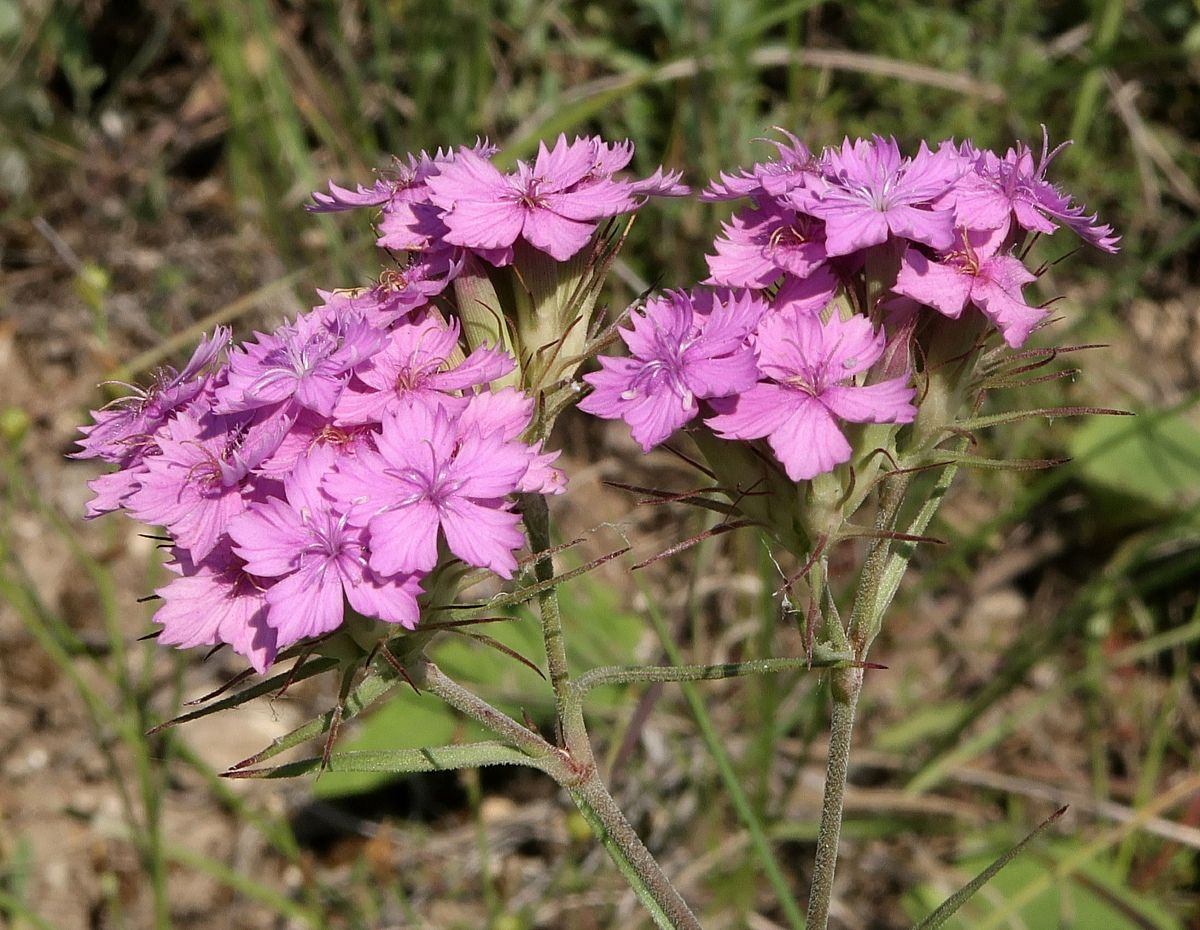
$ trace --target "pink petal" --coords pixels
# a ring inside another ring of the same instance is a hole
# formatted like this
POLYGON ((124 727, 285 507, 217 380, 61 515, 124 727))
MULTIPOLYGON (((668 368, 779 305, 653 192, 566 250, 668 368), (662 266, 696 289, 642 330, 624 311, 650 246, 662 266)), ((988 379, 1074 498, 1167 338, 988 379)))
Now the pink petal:
POLYGON ((426 499, 375 515, 369 523, 370 568, 379 574, 385 576, 431 571, 438 562, 437 532, 439 521, 438 509, 426 499))
POLYGON ((341 580, 337 572, 310 569, 297 571, 273 585, 267 593, 267 623, 278 631, 278 644, 281 648, 305 638, 331 631, 341 625, 344 617, 344 601, 341 580))
POLYGON ((590 240, 595 230, 595 224, 568 219, 545 208, 536 207, 529 210, 524 219, 523 232, 524 238, 537 248, 559 261, 566 261, 579 252, 590 240))
POLYGON ((302 547, 308 543, 308 534, 295 510, 283 500, 274 498, 266 502, 253 504, 249 509, 231 520, 228 525, 228 532, 234 543, 234 550, 246 563, 246 569, 250 574, 266 578, 287 575, 296 568, 302 547))
POLYGON ((894 291, 933 308, 951 318, 958 318, 971 294, 974 278, 957 267, 931 261, 919 251, 910 249, 905 252, 894 291))
POLYGON ((518 565, 512 552, 523 544, 524 536, 517 528, 520 519, 517 515, 498 508, 486 507, 461 499, 453 499, 445 504, 442 513, 442 524, 449 549, 467 564, 488 568, 503 578, 510 578, 518 565))
POLYGON ((777 385, 760 383, 745 392, 712 404, 720 413, 706 421, 707 425, 725 439, 752 439, 765 437, 782 426, 795 402, 792 396, 798 393, 777 385))
POLYGON ((915 396, 915 389, 907 385, 908 377, 889 380, 866 386, 838 385, 828 387, 820 396, 821 403, 840 418, 854 422, 895 422, 902 423, 911 422, 917 412, 911 401, 915 396))
POLYGON ((851 448, 828 410, 819 400, 793 391, 800 399, 800 403, 794 407, 782 424, 769 435, 768 441, 790 478, 795 481, 807 480, 830 471, 839 464, 848 461, 851 455, 851 448))

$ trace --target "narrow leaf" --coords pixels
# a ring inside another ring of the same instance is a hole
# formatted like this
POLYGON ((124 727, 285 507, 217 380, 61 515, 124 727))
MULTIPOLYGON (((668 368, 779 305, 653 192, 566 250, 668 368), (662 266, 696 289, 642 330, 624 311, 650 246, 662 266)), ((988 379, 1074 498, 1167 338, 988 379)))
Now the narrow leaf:
POLYGON ((744 519, 719 524, 680 542, 655 555, 632 566, 632 570, 639 570, 662 559, 672 556, 688 549, 707 539, 735 530, 757 525, 756 521, 744 519))
POLYGON ((356 687, 350 691, 339 715, 337 709, 332 709, 310 720, 286 734, 273 740, 270 745, 258 753, 234 765, 232 769, 240 769, 264 761, 329 731, 336 719, 340 722, 350 719, 395 687, 402 679, 389 668, 385 672, 371 673, 356 687))
POLYGON ((331 754, 323 768, 321 758, 315 757, 266 768, 235 768, 221 774, 228 778, 289 778, 323 770, 334 773, 378 773, 407 774, 445 771, 495 765, 525 765, 540 768, 537 760, 499 741, 483 741, 473 743, 413 749, 349 751, 331 754))
POLYGON ((1026 848, 1035 839, 1066 812, 1068 806, 1063 806, 1044 821, 1019 843, 996 860, 921 922, 914 926, 913 930, 937 930, 967 902, 977 891, 1026 848))
POLYGON ((1025 459, 994 459, 946 450, 936 450, 934 454, 939 458, 939 464, 947 464, 951 462, 962 467, 971 467, 989 470, 1014 471, 1026 471, 1047 469, 1067 464, 1071 458, 1025 459))
POLYGON ((179 724, 204 717, 216 712, 235 707, 255 698, 271 692, 289 683, 307 679, 337 666, 337 659, 322 657, 306 663, 301 668, 288 670, 201 709, 184 714, 160 724, 147 731, 147 735, 152 735, 179 724))
POLYGON ((1086 407, 1070 407, 1040 408, 1007 412, 970 418, 953 422, 951 426, 958 431, 969 431, 983 429, 1033 418, 1048 418, 1082 416, 1086 415, 1133 416, 1131 412, 1116 409, 1084 406, 1086 407))
POLYGON ((516 660, 537 674, 545 681, 546 677, 542 670, 533 662, 512 648, 494 638, 482 633, 450 628, 450 632, 469 638, 516 660))

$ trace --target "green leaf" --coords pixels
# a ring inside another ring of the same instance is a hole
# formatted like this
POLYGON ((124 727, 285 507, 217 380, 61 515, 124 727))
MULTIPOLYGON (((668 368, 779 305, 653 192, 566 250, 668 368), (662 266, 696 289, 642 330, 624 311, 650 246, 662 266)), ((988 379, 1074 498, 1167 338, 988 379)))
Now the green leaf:
POLYGON ((1071 435, 1070 450, 1082 479, 1103 493, 1127 501, 1131 499, 1162 510, 1177 510, 1200 501, 1200 431, 1183 410, 1166 416, 1141 416, 1131 421, 1094 420, 1083 425, 1071 435))
MULTIPOLYGON (((1070 925, 1079 928, 1102 928, 1106 930, 1181 930, 1181 924, 1158 899, 1131 890, 1111 866, 1093 860, 1024 903, 1012 916, 1011 925, 1033 930, 1061 930, 1064 912, 1071 915, 1070 925)), ((1026 887, 1044 879, 1048 866, 1078 856, 1081 845, 1068 840, 1054 843, 1036 858, 1025 857, 1014 862, 989 882, 990 897, 999 902, 1008 902, 1020 895, 1026 887)), ((934 915, 917 925, 917 930, 928 930, 943 926, 950 930, 972 930, 986 921, 991 924, 991 907, 967 908, 971 913, 945 914, 942 923, 928 923, 934 915)), ((975 856, 959 862, 958 866, 967 872, 981 867, 987 862, 985 857, 975 856)), ((928 896, 932 890, 923 888, 922 894, 928 896)), ((1025 843, 1043 829, 1044 823, 1025 843)), ((1009 926, 1010 922, 1002 922, 997 926, 1009 926)))
MULTIPOLYGON (((329 757, 328 766, 313 787, 316 797, 327 798, 361 792, 401 775, 448 771, 495 765, 527 765, 538 768, 538 761, 500 741, 481 741, 464 744, 385 750, 359 750, 334 753, 329 757), (330 790, 330 784, 343 786, 354 790, 330 790)), ((267 768, 238 770, 232 777, 241 778, 288 778, 320 771, 322 762, 319 756, 267 768)))
POLYGON ((148 732, 152 734, 179 724, 202 718, 216 712, 236 707, 253 699, 314 676, 337 666, 337 659, 325 657, 312 658, 296 670, 290 669, 192 712, 186 713, 160 724, 148 732))
MULTIPOLYGON (((428 694, 417 695, 409 691, 398 694, 367 716, 356 735, 340 743, 346 751, 331 755, 330 768, 317 779, 312 787, 314 796, 327 799, 371 791, 407 772, 434 771, 440 767, 427 762, 424 768, 411 767, 421 762, 414 754, 427 751, 421 748, 451 743, 464 732, 456 714, 436 697, 428 694), (340 758, 335 766, 332 760, 340 758)), ((317 770, 308 760, 282 766, 271 777, 287 777, 317 770)), ((464 735, 473 739, 487 734, 478 725, 467 722, 464 735)))
POLYGON ((1035 418, 1053 419, 1063 417, 1092 416, 1107 416, 1120 417, 1131 416, 1130 412, 1110 408, 1092 407, 1060 407, 1027 409, 973 417, 955 421, 951 426, 958 431, 968 432, 1035 418))
MULTIPOLYGON (((985 884, 1021 853, 1024 849, 1068 809, 1064 806, 1044 821, 1019 843, 1003 854, 980 872, 965 886, 956 892, 930 915, 915 925, 914 930, 936 930, 941 927, 985 884)), ((1079 926, 1109 926, 1101 923, 1084 923, 1079 926)))
MULTIPOLYGON (((315 717, 284 735, 275 739, 268 747, 234 766, 233 771, 257 764, 298 746, 311 739, 329 732, 335 717, 335 711, 331 709, 315 717)), ((363 710, 395 687, 401 680, 389 667, 386 671, 369 673, 347 696, 341 718, 344 722, 358 715, 363 710)))

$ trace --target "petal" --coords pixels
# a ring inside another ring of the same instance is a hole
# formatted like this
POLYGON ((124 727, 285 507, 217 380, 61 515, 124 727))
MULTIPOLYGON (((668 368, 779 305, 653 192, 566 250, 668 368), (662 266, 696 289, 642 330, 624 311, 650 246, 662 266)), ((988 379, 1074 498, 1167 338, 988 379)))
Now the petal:
POLYGON ((930 210, 909 206, 896 206, 887 211, 886 218, 889 228, 898 236, 926 244, 933 248, 941 250, 949 249, 954 243, 953 213, 949 210, 930 210))
POLYGON ((911 422, 917 412, 912 403, 916 390, 908 385, 908 377, 891 379, 867 386, 839 385, 828 387, 820 396, 821 402, 833 413, 842 419, 854 422, 897 422, 902 423, 911 422))
POLYGON ((768 441, 790 478, 795 481, 807 480, 830 471, 839 464, 848 461, 851 455, 851 448, 830 413, 820 401, 801 394, 802 400, 780 426, 769 435, 768 441))
POLYGON ((422 592, 416 575, 382 578, 370 571, 364 572, 355 584, 346 586, 346 596, 353 608, 365 616, 377 618, 386 622, 398 623, 409 629, 415 628, 420 618, 420 612, 416 597, 422 592))
POLYGON ((889 222, 882 212, 860 203, 850 202, 825 208, 820 215, 826 220, 826 252, 830 256, 846 255, 867 247, 885 242, 889 234, 889 222))
POLYGON ((528 210, 524 219, 523 231, 524 238, 534 246, 559 261, 566 261, 583 249, 591 238, 595 228, 595 223, 568 219, 546 208, 536 207, 528 210))
POLYGON ((1017 291, 1016 295, 991 282, 981 282, 973 293, 973 299, 980 309, 1000 330, 1007 344, 1013 348, 1019 348, 1037 326, 1046 316, 1048 311, 1027 305, 1017 291))
POLYGON ((894 289, 896 293, 909 297, 935 309, 951 318, 959 317, 970 295, 974 278, 958 268, 934 262, 917 250, 909 249, 905 253, 894 289))
POLYGON ((795 405, 795 397, 799 393, 777 385, 760 383, 745 392, 724 400, 720 406, 721 413, 706 420, 707 425, 725 439, 752 439, 764 437, 781 427, 795 405))
POLYGON ((437 535, 439 516, 437 508, 427 500, 423 500, 375 515, 368 524, 370 553, 369 562, 371 569, 384 576, 431 571, 438 562, 437 535))
POLYGON ((307 568, 286 577, 271 587, 267 593, 267 623, 278 632, 278 645, 282 647, 308 637, 331 631, 341 625, 344 615, 344 598, 340 577, 336 571, 323 570, 327 567, 318 563, 319 567, 307 568))
POLYGON ((518 565, 512 552, 522 545, 525 536, 516 528, 521 519, 515 514, 497 507, 482 506, 460 499, 454 499, 443 505, 442 524, 449 549, 467 564, 488 568, 503 578, 510 578, 518 565))
POLYGON ((246 570, 251 574, 263 577, 278 577, 291 573, 297 566, 301 549, 309 542, 309 534, 297 512, 284 501, 276 498, 263 503, 255 503, 243 513, 233 518, 228 525, 228 532, 234 543, 234 550, 246 563, 246 570))

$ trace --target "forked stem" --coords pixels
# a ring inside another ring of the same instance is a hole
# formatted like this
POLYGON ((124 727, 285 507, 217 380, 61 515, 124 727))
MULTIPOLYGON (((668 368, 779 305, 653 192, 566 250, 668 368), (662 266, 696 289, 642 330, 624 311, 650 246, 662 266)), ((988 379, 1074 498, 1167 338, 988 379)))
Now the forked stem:
MULTIPOLYGON (((546 770, 566 789, 620 871, 661 930, 702 930, 698 920, 631 826, 600 777, 586 727, 581 701, 570 680, 561 614, 555 586, 548 587, 538 598, 549 677, 554 690, 560 741, 559 757, 546 770)), ((539 494, 525 494, 521 499, 525 525, 533 553, 546 553, 551 547, 549 515, 545 497, 539 494)), ((552 558, 547 556, 536 561, 535 570, 539 583, 555 578, 552 558)))

